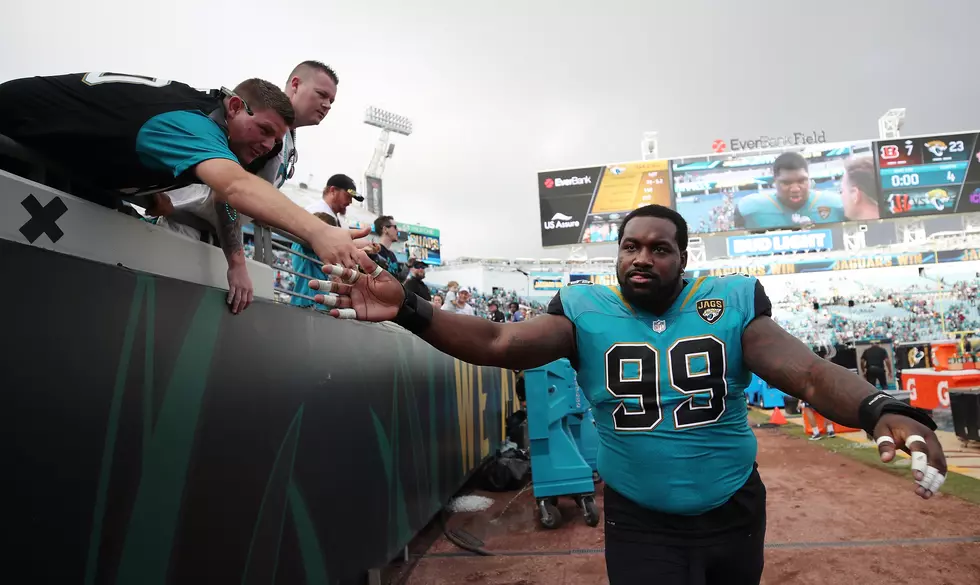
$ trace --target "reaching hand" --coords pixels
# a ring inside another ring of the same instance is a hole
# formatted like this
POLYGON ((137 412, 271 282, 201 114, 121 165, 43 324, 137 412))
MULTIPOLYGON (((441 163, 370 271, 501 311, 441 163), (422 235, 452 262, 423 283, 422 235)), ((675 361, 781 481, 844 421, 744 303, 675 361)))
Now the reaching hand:
POLYGON ((371 227, 355 229, 340 228, 324 225, 310 242, 311 247, 320 259, 327 264, 336 264, 356 271, 358 265, 365 266, 365 262, 370 262, 365 252, 353 241, 358 238, 364 238, 370 233, 371 227))
POLYGON ((253 302, 254 288, 246 266, 243 262, 229 267, 227 274, 229 289, 227 297, 227 302, 230 306, 233 314, 238 314, 246 309, 253 302))
POLYGON ((878 447, 881 461, 887 463, 894 459, 896 448, 901 449, 911 455, 911 466, 917 485, 915 493, 926 500, 938 492, 946 477, 947 467, 943 450, 938 438, 932 430, 912 418, 898 414, 885 414, 879 420, 874 430, 874 434, 878 447))
POLYGON ((359 265, 369 274, 365 274, 335 265, 325 265, 322 269, 325 275, 339 276, 343 282, 335 282, 320 280, 310 280, 310 288, 322 292, 314 296, 315 302, 332 307, 328 314, 337 318, 377 322, 394 319, 398 313, 405 298, 405 293, 401 284, 390 274, 368 258, 359 265))

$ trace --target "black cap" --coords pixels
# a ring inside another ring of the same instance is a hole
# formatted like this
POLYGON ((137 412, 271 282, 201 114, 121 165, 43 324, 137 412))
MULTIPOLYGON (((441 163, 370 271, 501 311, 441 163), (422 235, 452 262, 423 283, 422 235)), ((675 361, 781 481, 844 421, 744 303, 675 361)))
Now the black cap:
POLYGON ((427 267, 426 263, 420 259, 414 258, 410 260, 409 264, 411 268, 421 268, 423 269, 427 267))
POLYGON ((356 185, 352 179, 346 175, 342 174, 337 174, 330 177, 327 183, 327 187, 332 187, 347 191, 351 194, 352 198, 358 201, 364 201, 364 197, 356 192, 356 185))

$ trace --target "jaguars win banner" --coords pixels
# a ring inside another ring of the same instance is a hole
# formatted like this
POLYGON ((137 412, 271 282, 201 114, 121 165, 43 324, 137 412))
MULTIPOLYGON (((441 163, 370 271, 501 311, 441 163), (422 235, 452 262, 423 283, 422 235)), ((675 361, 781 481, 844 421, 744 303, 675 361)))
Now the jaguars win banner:
POLYGON ((441 265, 441 254, 440 229, 404 223, 398 223, 398 244, 393 251, 400 262, 405 263, 412 258, 419 259, 430 265, 441 265))

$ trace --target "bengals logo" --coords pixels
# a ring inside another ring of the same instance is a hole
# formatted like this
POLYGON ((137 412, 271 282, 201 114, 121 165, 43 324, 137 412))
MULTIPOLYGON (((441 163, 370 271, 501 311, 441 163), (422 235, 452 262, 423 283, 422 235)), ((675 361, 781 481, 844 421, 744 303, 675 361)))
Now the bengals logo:
POLYGON ((724 301, 720 299, 705 299, 697 301, 696 306, 696 310, 698 314, 706 323, 711 324, 718 322, 724 313, 725 309, 724 301))

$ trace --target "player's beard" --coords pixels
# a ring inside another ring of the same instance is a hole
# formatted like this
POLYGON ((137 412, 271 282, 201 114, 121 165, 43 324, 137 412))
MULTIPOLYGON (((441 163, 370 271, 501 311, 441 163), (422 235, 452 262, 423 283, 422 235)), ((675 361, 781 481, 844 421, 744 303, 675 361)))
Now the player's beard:
POLYGON ((650 312, 661 313, 665 311, 673 301, 676 295, 681 276, 680 274, 669 280, 662 280, 654 272, 640 272, 651 279, 650 283, 641 288, 635 287, 629 280, 631 273, 640 271, 632 271, 623 276, 618 276, 621 290, 624 297, 632 304, 650 312))

